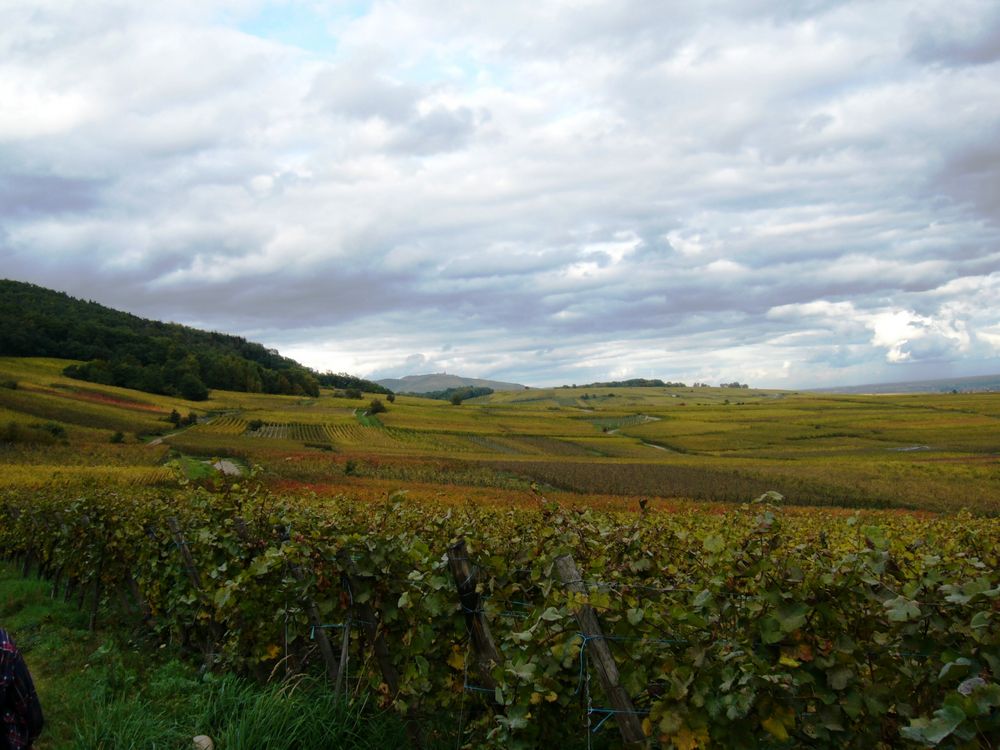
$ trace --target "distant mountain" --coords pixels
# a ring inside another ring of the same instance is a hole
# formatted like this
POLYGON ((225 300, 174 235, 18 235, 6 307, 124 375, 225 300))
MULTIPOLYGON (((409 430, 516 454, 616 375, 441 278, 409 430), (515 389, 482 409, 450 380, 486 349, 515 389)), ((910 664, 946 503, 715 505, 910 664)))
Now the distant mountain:
POLYGON ((381 391, 374 383, 343 375, 319 374, 265 346, 232 335, 204 331, 177 324, 149 320, 28 283, 0 279, 0 356, 45 357, 81 360, 85 363, 66 367, 65 375, 89 381, 197 400, 207 399, 210 388, 250 392, 318 396, 320 385, 350 386, 381 391))
POLYGON ((383 379, 376 381, 379 385, 398 393, 426 393, 466 387, 479 387, 490 388, 495 391, 508 391, 525 390, 527 386, 514 383, 475 378, 469 378, 443 373, 411 375, 396 379, 383 379))
POLYGON ((993 375, 927 380, 872 384, 854 386, 832 387, 808 390, 828 393, 849 394, 929 393, 935 393, 956 391, 961 392, 995 392, 1000 391, 1000 374, 993 375))

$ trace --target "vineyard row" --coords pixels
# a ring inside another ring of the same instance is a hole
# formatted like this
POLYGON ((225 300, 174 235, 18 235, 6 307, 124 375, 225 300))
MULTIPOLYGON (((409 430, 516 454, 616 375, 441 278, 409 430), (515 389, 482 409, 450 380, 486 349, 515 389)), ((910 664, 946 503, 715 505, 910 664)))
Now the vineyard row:
POLYGON ((466 746, 530 747, 612 730, 638 746, 812 747, 989 746, 1000 734, 1000 531, 995 519, 955 518, 788 516, 763 500, 723 515, 611 514, 566 510, 542 501, 537 511, 418 507, 391 500, 380 506, 361 506, 342 498, 317 506, 245 488, 218 494, 99 493, 72 498, 11 493, 0 495, 0 548, 89 598, 94 606, 125 591, 160 636, 179 639, 213 665, 266 676, 280 663, 287 670, 325 669, 333 686, 353 698, 371 694, 406 717, 415 741, 434 740, 427 717, 462 711, 466 746))

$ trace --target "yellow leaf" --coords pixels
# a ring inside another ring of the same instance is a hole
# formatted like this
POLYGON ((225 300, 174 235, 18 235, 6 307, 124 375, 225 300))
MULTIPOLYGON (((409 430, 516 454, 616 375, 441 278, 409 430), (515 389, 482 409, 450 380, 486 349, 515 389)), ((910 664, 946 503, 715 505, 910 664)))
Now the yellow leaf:
POLYGON ((465 669, 465 659, 464 655, 459 647, 453 645, 452 651, 447 660, 447 664, 456 670, 461 671, 465 669))
POLYGON ((554 702, 558 700, 558 695, 553 691, 549 691, 545 696, 545 700, 549 702, 554 702))
POLYGON ((782 655, 779 660, 779 664, 789 667, 794 668, 800 666, 800 662, 793 658, 787 655, 782 655))
POLYGON ((272 644, 266 649, 266 653, 265 660, 274 659, 280 654, 282 650, 280 646, 276 644, 272 644))
POLYGON ((784 725, 778 717, 773 716, 761 722, 762 723, 762 727, 777 739, 783 741, 788 739, 789 735, 784 725))
POLYGON ((702 731, 695 732, 686 727, 682 727, 671 739, 674 745, 677 750, 695 750, 703 740, 707 740, 707 735, 702 731))
POLYGON ((540 693, 536 692, 532 692, 530 699, 530 703, 534 705, 539 705, 542 701, 543 697, 540 693))
POLYGON ((652 724, 649 718, 647 717, 642 720, 642 730, 645 736, 649 737, 652 733, 652 724))

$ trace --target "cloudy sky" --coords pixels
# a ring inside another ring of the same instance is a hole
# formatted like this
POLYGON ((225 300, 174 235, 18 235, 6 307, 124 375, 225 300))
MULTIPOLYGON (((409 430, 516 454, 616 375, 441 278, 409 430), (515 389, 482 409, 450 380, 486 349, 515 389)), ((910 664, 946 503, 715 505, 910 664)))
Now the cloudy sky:
POLYGON ((246 335, 314 367, 377 377, 440 371, 541 385, 633 376, 800 387, 1000 372, 1000 4, 993 0, 704 0, 567 0, 314 2, 310 0, 108 0, 0 0, 0 276, 36 283, 141 315, 246 335))

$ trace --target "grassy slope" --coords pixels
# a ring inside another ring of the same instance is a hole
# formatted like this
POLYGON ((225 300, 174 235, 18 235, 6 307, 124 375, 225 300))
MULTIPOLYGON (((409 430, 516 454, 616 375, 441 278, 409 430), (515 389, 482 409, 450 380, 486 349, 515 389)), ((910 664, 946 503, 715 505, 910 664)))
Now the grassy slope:
MULTIPOLYGON (((333 700, 328 690, 258 686, 228 676, 200 678, 195 668, 172 657, 171 648, 130 640, 126 627, 87 629, 87 615, 74 605, 51 599, 49 583, 30 578, 22 580, 12 564, 0 563, 0 622, 13 634, 31 670, 46 716, 46 727, 36 747, 40 750, 125 750, 129 748, 190 748, 193 735, 205 733, 215 738, 218 750, 255 750, 262 747, 341 748, 405 747, 402 729, 394 718, 362 714, 363 707, 349 709, 333 700)), ((100 621, 122 623, 119 616, 105 615, 100 621)))

